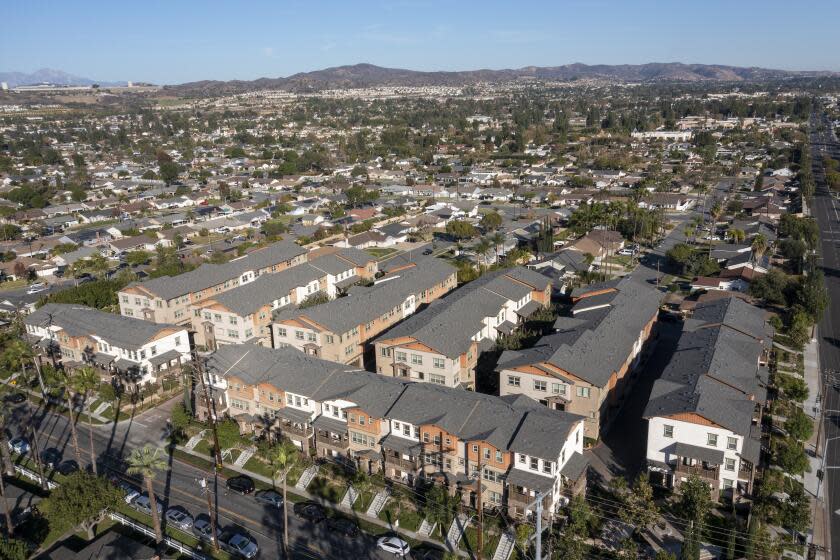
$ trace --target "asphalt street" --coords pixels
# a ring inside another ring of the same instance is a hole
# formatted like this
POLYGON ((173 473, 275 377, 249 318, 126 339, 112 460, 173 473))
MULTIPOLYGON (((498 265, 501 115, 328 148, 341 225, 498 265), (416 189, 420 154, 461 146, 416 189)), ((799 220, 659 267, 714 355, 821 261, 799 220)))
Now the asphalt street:
MULTIPOLYGON (((226 492, 223 478, 218 478, 216 485, 218 492, 218 523, 221 528, 235 526, 245 530, 260 546, 259 558, 282 558, 282 510, 261 504, 251 497, 226 492)), ((375 547, 375 537, 363 533, 354 539, 330 531, 324 523, 314 525, 295 516, 289 505, 289 526, 290 546, 294 551, 292 558, 357 559, 384 559, 393 557, 375 547)), ((131 449, 149 443, 166 446, 166 420, 169 416, 167 407, 162 410, 155 409, 119 425, 94 426, 94 446, 98 455, 109 454, 127 456, 131 449)), ((155 482, 156 494, 166 507, 180 505, 184 507, 194 516, 207 513, 206 497, 201 493, 198 481, 206 476, 212 479, 212 474, 169 456, 169 470, 159 474, 155 482)), ((41 448, 55 447, 62 451, 65 459, 74 458, 69 422, 65 416, 38 408, 34 414, 40 430, 41 448)), ((22 428, 29 425, 28 405, 24 404, 14 408, 10 423, 11 436, 22 433, 22 428)), ((87 425, 79 424, 79 437, 84 462, 89 462, 87 425)))
POLYGON ((833 198, 826 184, 821 161, 824 155, 829 155, 840 161, 840 145, 825 115, 812 114, 811 123, 811 140, 813 168, 816 185, 816 192, 812 202, 811 212, 817 221, 820 229, 821 245, 820 261, 831 303, 818 327, 820 369, 823 376, 825 391, 821 399, 825 416, 823 442, 827 442, 825 458, 826 469, 824 480, 825 486, 823 494, 827 500, 826 515, 830 520, 831 550, 840 553, 840 476, 840 392, 835 388, 840 380, 840 303, 840 202, 833 198))

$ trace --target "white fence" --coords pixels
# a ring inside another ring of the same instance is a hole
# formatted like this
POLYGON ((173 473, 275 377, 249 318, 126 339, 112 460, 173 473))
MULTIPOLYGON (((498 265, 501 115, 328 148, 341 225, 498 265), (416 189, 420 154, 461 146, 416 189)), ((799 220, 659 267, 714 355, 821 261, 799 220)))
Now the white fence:
MULTIPOLYGON (((43 484, 41 476, 37 473, 27 468, 20 465, 15 464, 14 467, 15 471, 19 473, 23 476, 35 482, 39 485, 43 484)), ((57 487, 59 485, 55 482, 50 480, 46 480, 47 487, 51 490, 57 487)))
MULTIPOLYGON (((113 512, 108 514, 111 519, 120 523, 152 538, 156 537, 153 529, 147 526, 116 512, 113 512)), ((210 560, 210 557, 189 547, 178 541, 167 536, 164 536, 164 541, 166 545, 191 558, 198 560, 210 560)))

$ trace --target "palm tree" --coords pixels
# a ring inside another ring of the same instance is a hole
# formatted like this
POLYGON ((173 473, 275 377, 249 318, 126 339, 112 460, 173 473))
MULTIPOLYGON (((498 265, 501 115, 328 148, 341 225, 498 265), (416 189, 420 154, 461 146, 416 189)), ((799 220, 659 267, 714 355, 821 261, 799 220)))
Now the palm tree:
MULTIPOLYGON (((84 402, 87 403, 91 392, 99 386, 100 382, 100 378, 93 368, 89 366, 85 366, 76 371, 76 373, 71 379, 71 385, 75 393, 83 395, 84 402)), ((98 474, 96 462, 96 453, 94 448, 93 437, 92 420, 89 411, 87 418, 90 452, 92 469, 94 474, 98 474)))
MULTIPOLYGON (((76 393, 73 390, 72 376, 65 370, 61 370, 60 372, 56 371, 57 376, 61 381, 64 386, 64 393, 66 397, 69 416, 72 442, 76 459, 80 466, 82 464, 82 460, 78 436, 77 426, 78 414, 74 414, 74 397, 76 393)), ((44 369, 48 368, 54 369, 48 363, 44 369)))
MULTIPOLYGON (((0 451, 2 454, 0 468, 0 496, 3 500, 4 512, 7 530, 10 537, 14 534, 14 527, 11 516, 8 500, 5 493, 5 485, 3 476, 7 474, 12 477, 15 474, 11 457, 9 452, 6 434, 8 415, 8 409, 4 408, 0 408, 0 451)), ((0 393, 8 391, 8 385, 0 385, 0 393)))
POLYGON ((495 254, 496 261, 498 264, 499 256, 499 245, 504 249, 504 244, 506 239, 504 235, 500 232, 496 232, 491 236, 490 240, 493 245, 495 254))
POLYGON ((164 449, 157 448, 147 443, 144 447, 138 449, 134 449, 128 459, 129 466, 127 470, 128 474, 133 474, 142 475, 149 498, 152 519, 158 548, 163 540, 160 518, 157 509, 157 503, 154 492, 153 482, 158 472, 167 469, 164 449))
POLYGON ((274 454, 272 461, 275 467, 273 474, 273 481, 278 477, 282 479, 283 516, 284 539, 283 537, 284 556, 288 556, 288 523, 287 500, 287 479, 289 471, 298 459, 298 451, 292 443, 286 440, 279 445, 274 454))
POLYGON ((480 258, 486 268, 486 254, 488 250, 492 247, 489 241, 483 238, 482 237, 473 247, 473 249, 480 258))
POLYGON ((760 260, 763 255, 767 250, 768 246, 767 238, 762 234, 757 234, 754 238, 751 247, 751 249, 755 256, 756 260, 760 260))

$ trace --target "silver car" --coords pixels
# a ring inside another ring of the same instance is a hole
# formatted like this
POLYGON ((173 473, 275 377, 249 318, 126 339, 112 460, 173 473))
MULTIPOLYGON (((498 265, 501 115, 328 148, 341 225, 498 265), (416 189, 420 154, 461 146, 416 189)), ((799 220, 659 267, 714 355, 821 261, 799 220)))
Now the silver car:
POLYGON ((194 519, 189 513, 179 506, 175 506, 167 510, 165 516, 166 520, 174 526, 185 531, 189 531, 193 527, 194 519))

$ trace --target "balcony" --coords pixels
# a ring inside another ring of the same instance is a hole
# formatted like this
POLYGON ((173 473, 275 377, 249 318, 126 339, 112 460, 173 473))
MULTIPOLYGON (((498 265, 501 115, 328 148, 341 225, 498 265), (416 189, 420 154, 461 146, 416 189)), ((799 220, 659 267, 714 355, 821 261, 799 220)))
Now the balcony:
POLYGON ((323 447, 343 452, 347 451, 349 448, 349 438, 343 438, 339 439, 323 435, 319 433, 316 437, 316 447, 323 447))
POLYGON ((305 438, 310 438, 313 434, 312 428, 302 428, 298 427, 288 424, 282 424, 277 427, 278 431, 285 434, 290 434, 305 438))
POLYGON ((417 462, 413 461, 405 460, 400 457, 396 457, 390 454, 385 454, 384 459, 385 463, 402 471, 413 472, 417 470, 418 466, 417 462))
POLYGON ((695 475, 702 478, 714 480, 718 480, 719 476, 719 466, 710 467, 700 464, 692 466, 686 465, 681 461, 676 464, 675 472, 685 475, 695 475))

